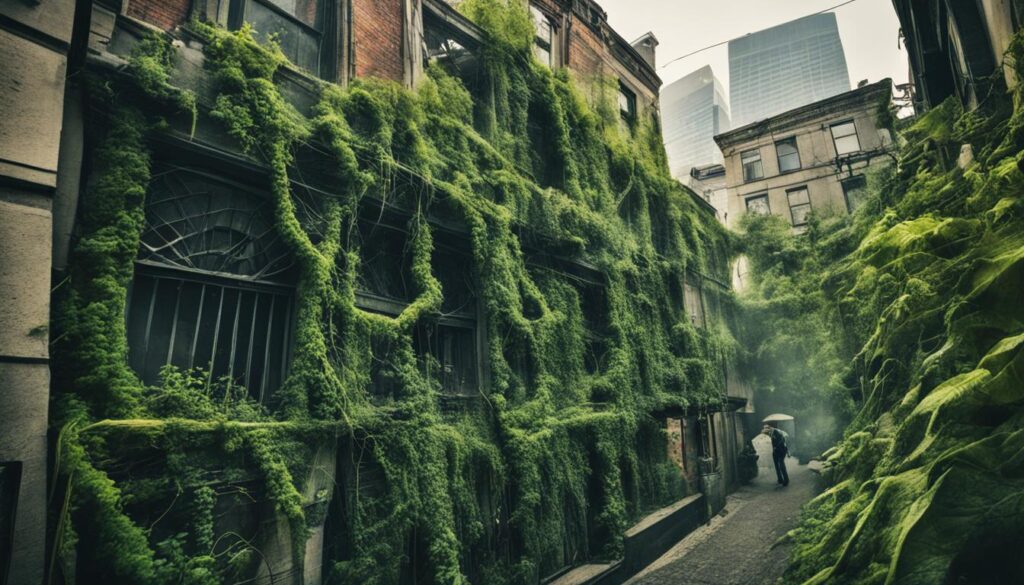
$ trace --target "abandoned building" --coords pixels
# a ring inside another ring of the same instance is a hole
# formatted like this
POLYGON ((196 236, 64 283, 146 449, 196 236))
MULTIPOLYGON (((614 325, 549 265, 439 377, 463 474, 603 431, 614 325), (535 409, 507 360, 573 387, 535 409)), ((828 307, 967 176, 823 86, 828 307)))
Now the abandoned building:
MULTIPOLYGON (((556 163, 558 129, 537 97, 507 107, 507 87, 490 71, 510 67, 533 96, 575 83, 592 102, 608 97, 624 140, 641 140, 644 127, 658 130, 657 40, 650 34, 630 45, 609 26, 605 12, 592 0, 536 0, 527 9, 533 27, 533 63, 499 61, 495 33, 442 0, 62 0, 0 3, 0 583, 180 582, 179 574, 238 583, 536 583, 597 559, 625 572, 721 507, 745 474, 738 455, 749 436, 754 400, 723 339, 730 319, 727 254, 712 240, 719 224, 706 208, 660 177, 637 182, 659 198, 640 201, 631 179, 609 216, 655 244, 582 244, 556 230, 584 230, 597 213, 561 194, 571 189, 598 198, 556 163), (493 185, 505 180, 523 187, 534 207, 552 199, 565 218, 526 223, 532 208, 492 195, 464 208, 456 195, 484 163, 429 178, 416 152, 378 154, 384 140, 402 141, 418 130, 391 118, 392 132, 373 135, 381 102, 390 108, 422 88, 454 81, 469 96, 471 127, 449 126, 456 135, 474 135, 443 156, 470 151, 491 167, 493 185), (339 178, 339 149, 319 134, 290 141, 287 159, 258 125, 265 112, 245 102, 308 119, 323 114, 332 88, 364 88, 345 105, 351 136, 374 136, 355 150, 356 165, 375 155, 382 163, 339 178), (493 114, 500 107, 524 113, 525 142, 504 138, 492 128, 517 122, 493 114), (644 529, 626 530, 657 507, 674 506, 671 526, 649 522, 644 529), (637 271, 615 272, 593 249, 630 258, 637 271), (322 274, 313 269, 335 237, 345 248, 322 274), (145 111, 153 129, 141 132, 123 112, 145 111), (665 274, 663 298, 635 290, 665 274), (366 184, 351 207, 337 204, 350 184, 366 184), (565 355, 553 356, 547 337, 558 337, 565 355)), ((862 151, 881 146, 861 130, 862 151)), ((875 85, 852 94, 876 100, 875 85)))
POLYGON ((894 147, 889 110, 892 88, 891 80, 886 79, 717 135, 715 139, 724 154, 727 195, 727 224, 735 227, 744 213, 777 214, 790 221, 795 231, 805 231, 811 212, 826 215, 842 215, 852 212, 859 202, 858 197, 866 185, 866 174, 871 167, 892 162, 890 154, 894 147))
POLYGON ((990 92, 993 74, 999 67, 1007 87, 1013 87, 1016 81, 1013 67, 1000 67, 1015 32, 1020 28, 1023 17, 1020 4, 1009 0, 980 0, 976 2, 959 2, 951 0, 893 0, 909 58, 914 90, 914 105, 919 112, 938 105, 948 97, 955 95, 966 107, 973 108, 990 92))

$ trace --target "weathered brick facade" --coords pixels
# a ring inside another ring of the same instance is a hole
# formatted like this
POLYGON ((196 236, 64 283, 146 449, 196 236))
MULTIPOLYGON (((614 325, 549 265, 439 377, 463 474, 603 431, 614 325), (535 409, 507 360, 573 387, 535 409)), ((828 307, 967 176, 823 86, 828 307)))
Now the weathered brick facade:
POLYGON ((403 35, 402 24, 403 0, 352 0, 353 52, 355 76, 360 77, 375 77, 398 81, 402 81, 404 77, 402 41, 403 35))
POLYGON ((127 15, 158 27, 164 30, 170 30, 183 23, 188 19, 190 7, 190 0, 129 0, 126 11, 127 15))

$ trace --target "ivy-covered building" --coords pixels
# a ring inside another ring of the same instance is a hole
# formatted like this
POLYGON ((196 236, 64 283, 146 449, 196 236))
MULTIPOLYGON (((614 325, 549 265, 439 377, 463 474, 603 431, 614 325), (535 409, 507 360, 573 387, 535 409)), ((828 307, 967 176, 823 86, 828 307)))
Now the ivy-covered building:
POLYGON ((624 560, 621 568, 650 552, 650 534, 628 528, 656 509, 675 505, 676 531, 715 512, 745 473, 739 462, 751 400, 730 329, 732 299, 727 284, 731 239, 709 212, 669 175, 661 143, 652 34, 632 45, 616 34, 595 2, 466 0, 455 7, 437 0, 68 0, 0 5, 0 67, 11 82, 0 88, 0 299, 0 382, 8 398, 0 408, 0 583, 533 583, 593 560, 624 560))

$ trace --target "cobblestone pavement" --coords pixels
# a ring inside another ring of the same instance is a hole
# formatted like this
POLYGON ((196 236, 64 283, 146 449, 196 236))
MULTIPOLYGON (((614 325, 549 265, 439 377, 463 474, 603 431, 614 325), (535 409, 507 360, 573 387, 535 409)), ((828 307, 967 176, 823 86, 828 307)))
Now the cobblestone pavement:
POLYGON ((761 585, 775 583, 783 573, 791 546, 787 544, 772 548, 773 544, 797 523, 800 506, 815 495, 817 477, 807 467, 798 465, 793 458, 786 460, 792 483, 786 488, 777 488, 773 471, 762 468, 759 475, 751 485, 745 486, 729 497, 725 516, 716 516, 709 524, 692 533, 642 572, 627 581, 627 585, 761 585))

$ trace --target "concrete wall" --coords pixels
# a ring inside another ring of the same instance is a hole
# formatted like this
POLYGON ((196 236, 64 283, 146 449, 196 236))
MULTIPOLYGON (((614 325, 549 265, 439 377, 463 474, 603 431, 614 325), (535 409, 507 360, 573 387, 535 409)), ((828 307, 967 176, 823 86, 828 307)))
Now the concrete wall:
POLYGON ((12 558, 7 583, 34 584, 43 582, 46 529, 47 443, 49 384, 49 313, 52 222, 51 207, 57 181, 67 62, 75 10, 74 0, 57 0, 45 3, 23 2, 0 2, 0 94, 0 209, 0 385, 5 399, 0 403, 0 462, 21 462, 22 468, 11 552, 12 558))

